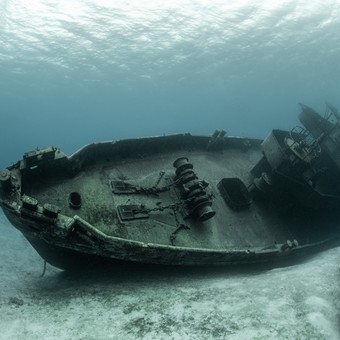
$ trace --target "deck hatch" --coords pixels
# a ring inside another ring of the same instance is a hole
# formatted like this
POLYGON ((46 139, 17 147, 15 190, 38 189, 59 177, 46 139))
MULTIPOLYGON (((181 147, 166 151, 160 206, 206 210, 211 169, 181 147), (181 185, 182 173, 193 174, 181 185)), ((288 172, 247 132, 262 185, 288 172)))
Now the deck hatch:
POLYGON ((223 178, 218 184, 218 188, 223 198, 230 208, 237 210, 245 209, 249 207, 251 203, 251 197, 249 192, 244 183, 238 178, 223 178))
POLYGON ((117 207, 120 219, 123 221, 146 219, 149 218, 149 214, 145 207, 141 205, 121 205, 117 207))
POLYGON ((132 194, 136 193, 136 187, 128 183, 123 180, 117 179, 115 179, 110 181, 111 187, 114 194, 132 194))

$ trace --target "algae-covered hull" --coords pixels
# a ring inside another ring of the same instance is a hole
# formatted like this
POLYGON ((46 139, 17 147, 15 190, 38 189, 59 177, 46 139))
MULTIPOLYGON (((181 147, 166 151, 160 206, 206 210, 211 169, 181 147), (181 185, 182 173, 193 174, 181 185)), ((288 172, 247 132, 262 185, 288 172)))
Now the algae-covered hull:
POLYGON ((173 265, 221 265, 276 261, 285 257, 308 253, 336 244, 340 237, 340 212, 338 208, 340 201, 340 173, 337 162, 337 145, 334 141, 339 124, 335 109, 329 108, 329 117, 323 118, 306 106, 302 106, 301 120, 307 128, 288 131, 273 130, 265 140, 226 137, 224 131, 215 131, 212 137, 194 136, 188 134, 135 139, 87 145, 69 158, 56 148, 51 147, 26 153, 22 160, 2 171, 0 175, 0 204, 11 223, 22 232, 45 260, 54 266, 65 269, 76 268, 94 262, 114 262, 118 261, 173 265))

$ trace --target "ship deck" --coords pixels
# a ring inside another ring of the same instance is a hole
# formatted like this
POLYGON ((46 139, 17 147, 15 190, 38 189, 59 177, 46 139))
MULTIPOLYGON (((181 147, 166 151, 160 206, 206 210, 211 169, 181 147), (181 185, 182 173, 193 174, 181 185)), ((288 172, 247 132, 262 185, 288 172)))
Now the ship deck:
MULTIPOLYGON (((216 186, 222 178, 239 178, 248 186, 250 182, 249 172, 262 156, 260 146, 255 145, 246 150, 232 147, 216 151, 208 151, 198 148, 184 152, 182 148, 161 153, 128 156, 123 160, 103 160, 87 166, 74 176, 47 176, 39 179, 33 178, 25 183, 24 193, 38 199, 41 204, 46 203, 55 204, 61 209, 61 213, 68 216, 78 215, 107 235, 146 243, 187 247, 225 250, 232 249, 270 248, 290 240, 296 240, 301 244, 315 242, 325 237, 326 222, 320 229, 321 217, 317 213, 302 211, 291 205, 282 206, 270 201, 252 202, 249 208, 236 211, 227 205, 216 186), (165 207, 176 204, 180 201, 178 189, 174 186, 170 186, 170 190, 161 192, 157 195, 143 194, 113 194, 112 181, 119 179, 142 187, 165 186, 170 185, 174 182, 175 172, 173 161, 182 156, 188 157, 200 179, 205 180, 209 183, 207 190, 214 195, 212 209, 217 213, 213 218, 202 222, 194 218, 184 219, 183 212, 165 207), (138 218, 130 220, 123 220, 118 216, 117 207, 125 205, 142 205, 151 210, 147 218, 138 218), (72 209, 69 204, 69 196, 72 191, 80 194, 82 203, 80 209, 72 209)), ((330 220, 329 227, 333 224, 330 220)))

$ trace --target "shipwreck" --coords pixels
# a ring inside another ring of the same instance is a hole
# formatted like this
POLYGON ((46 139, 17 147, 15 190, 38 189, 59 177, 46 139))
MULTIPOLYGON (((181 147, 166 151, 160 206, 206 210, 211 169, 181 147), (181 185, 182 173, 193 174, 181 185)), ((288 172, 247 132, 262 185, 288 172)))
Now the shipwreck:
POLYGON ((61 269, 84 268, 91 263, 109 262, 113 264, 128 262, 181 266, 228 265, 268 262, 277 263, 282 259, 312 253, 340 243, 340 116, 335 108, 328 105, 323 116, 305 105, 301 105, 300 121, 304 127, 295 127, 290 131, 274 130, 263 140, 228 136, 224 130, 216 130, 211 137, 182 134, 104 142, 87 145, 69 157, 53 146, 26 152, 21 160, 0 172, 0 205, 11 224, 23 234, 45 261, 61 269))

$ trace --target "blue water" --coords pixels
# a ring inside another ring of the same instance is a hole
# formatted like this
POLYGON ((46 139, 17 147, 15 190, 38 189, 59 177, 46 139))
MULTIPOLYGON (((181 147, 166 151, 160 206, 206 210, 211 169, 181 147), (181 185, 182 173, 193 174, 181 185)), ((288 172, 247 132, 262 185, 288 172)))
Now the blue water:
POLYGON ((103 140, 181 132, 209 135, 216 128, 225 128, 229 134, 262 138, 273 128, 289 129, 297 125, 298 102, 307 104, 322 112, 326 101, 340 108, 339 90, 340 80, 340 2, 331 0, 317 1, 229 1, 179 0, 175 1, 71 0, 66 1, 44 0, 0 1, 0 143, 1 147, 0 168, 21 158, 23 152, 39 147, 53 145, 70 154, 85 144, 103 140))
MULTIPOLYGON (((253 1, 249 0, 129 0, 0 0, 0 169, 21 158, 24 152, 39 147, 53 145, 70 155, 85 144, 105 140, 183 132, 198 134, 211 134, 215 128, 225 128, 230 135, 264 138, 272 128, 290 129, 298 124, 299 102, 310 105, 322 114, 327 101, 340 109, 340 0, 253 1)), ((163 275, 161 271, 150 276, 136 273, 90 278, 66 277, 49 266, 45 277, 41 278, 42 260, 0 212, 0 339, 174 339, 309 339, 336 340, 340 338, 340 286, 339 248, 320 254, 306 263, 259 273, 235 273, 163 275)))

